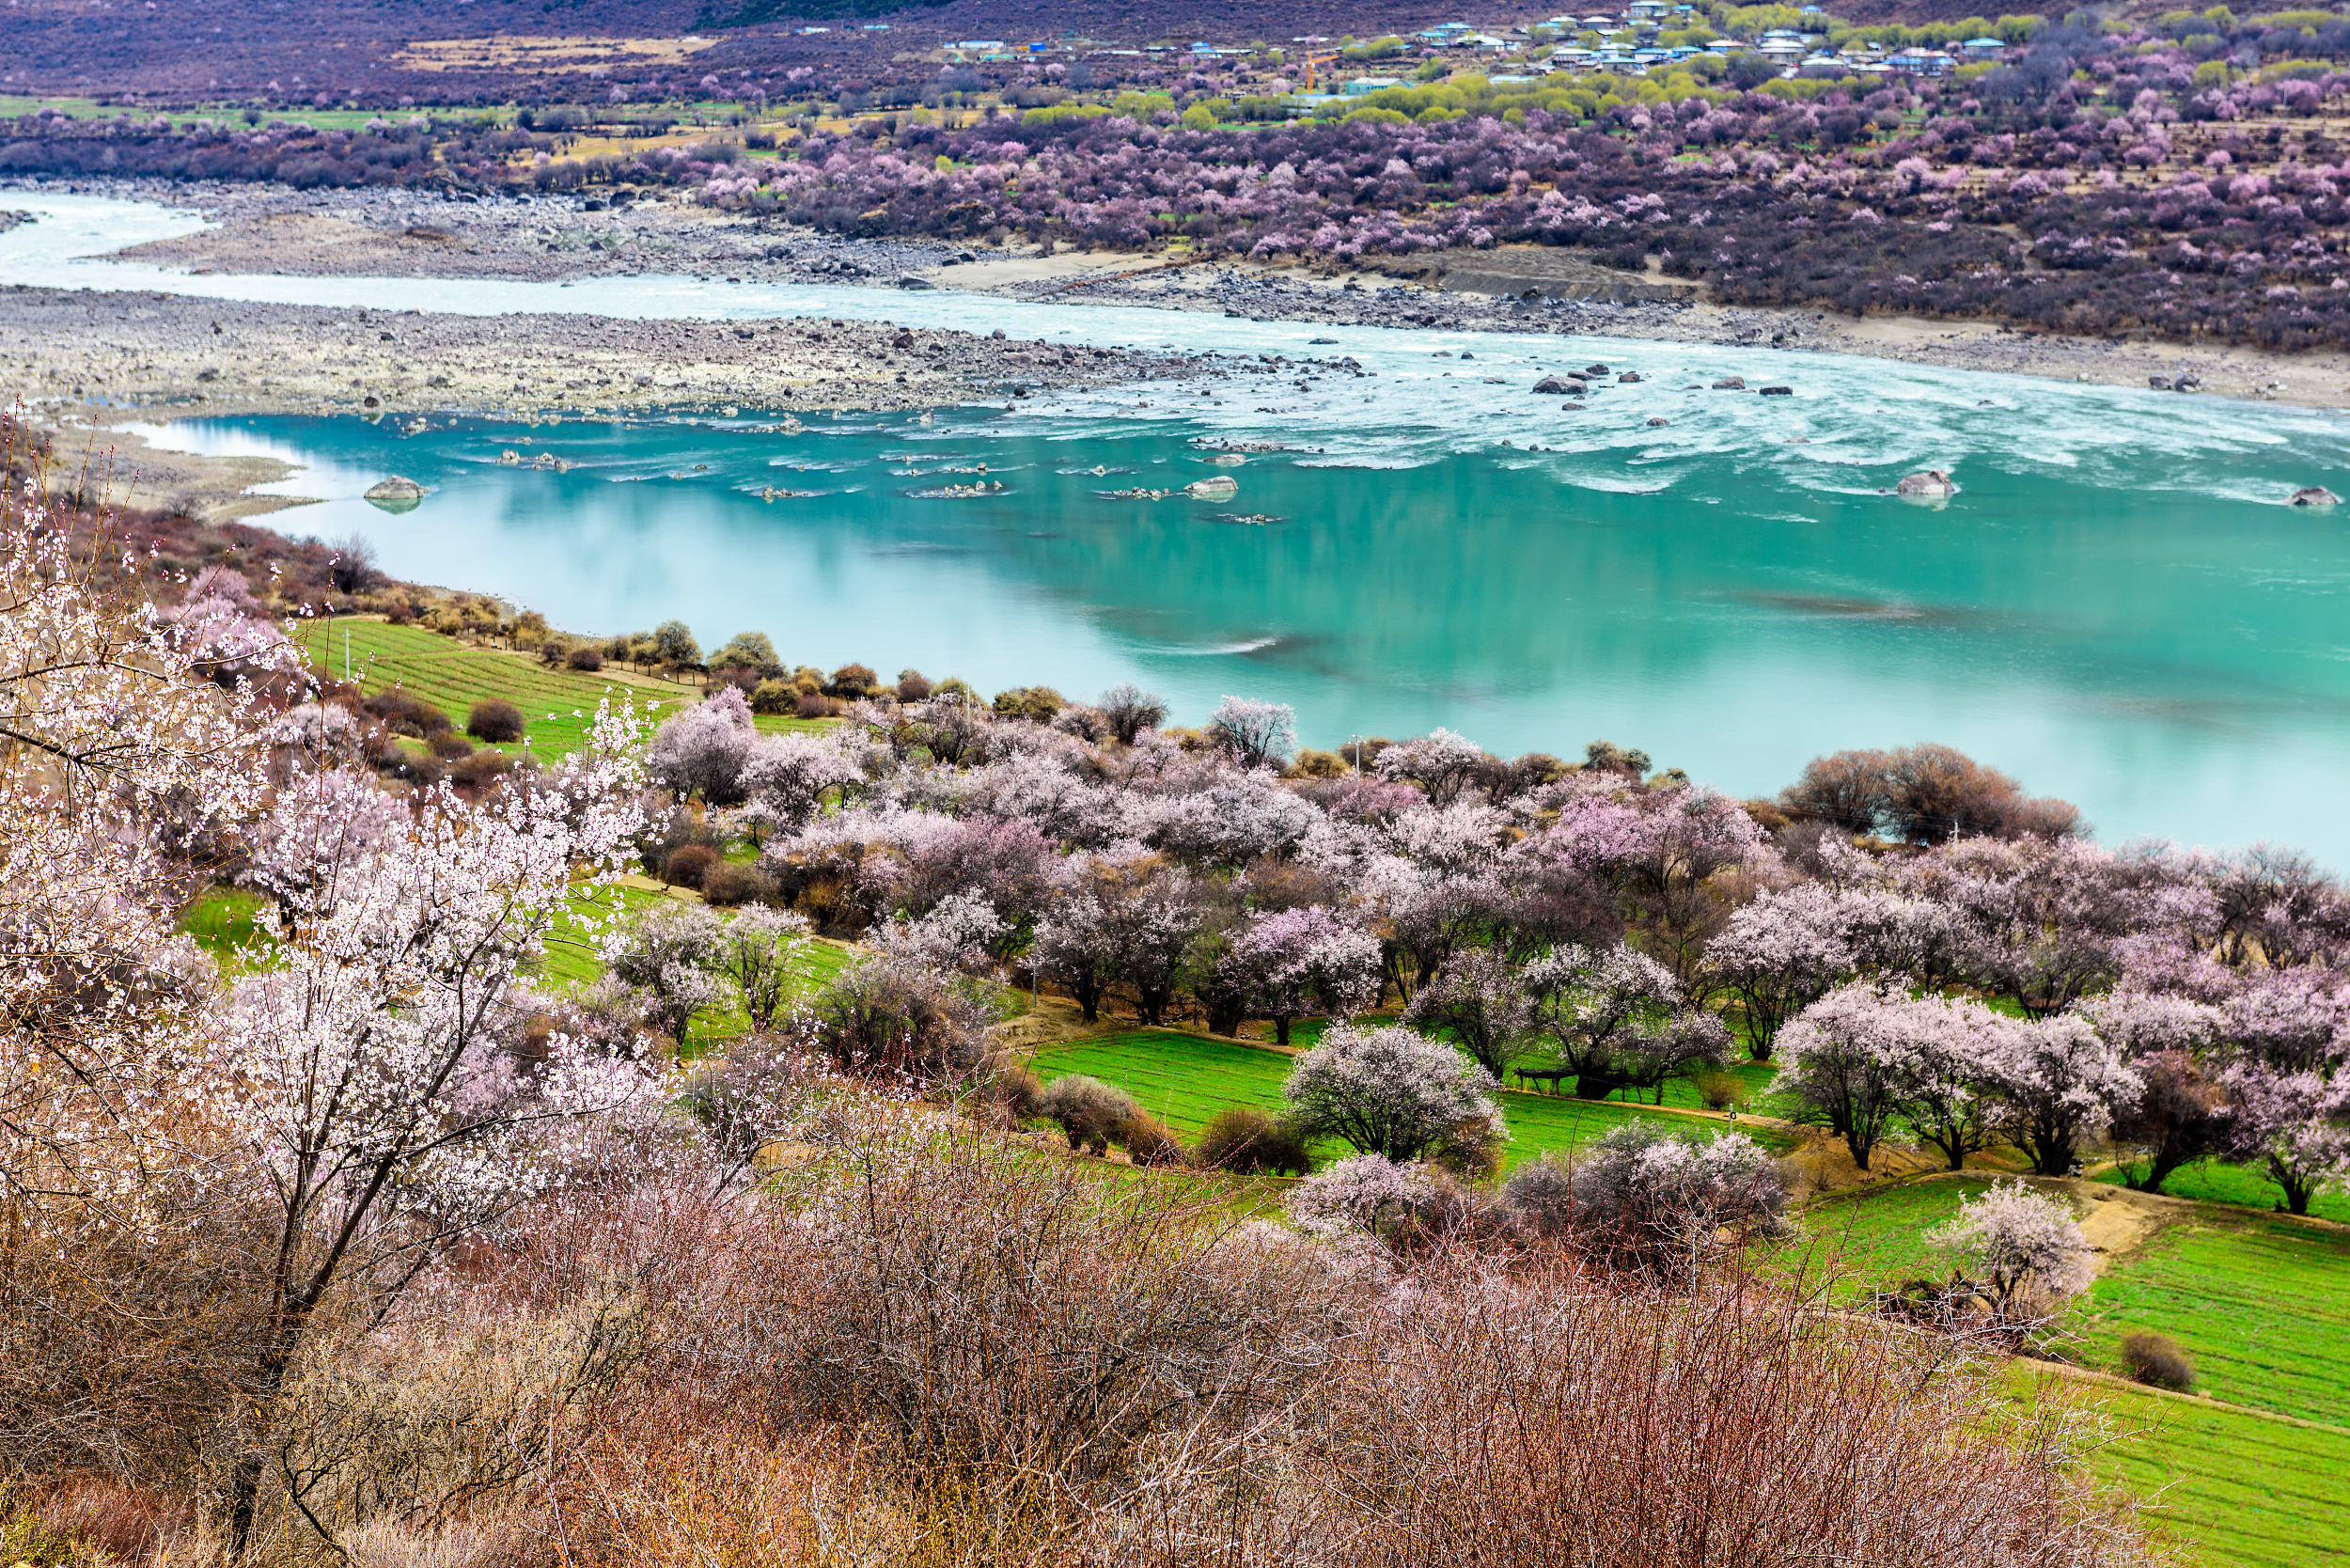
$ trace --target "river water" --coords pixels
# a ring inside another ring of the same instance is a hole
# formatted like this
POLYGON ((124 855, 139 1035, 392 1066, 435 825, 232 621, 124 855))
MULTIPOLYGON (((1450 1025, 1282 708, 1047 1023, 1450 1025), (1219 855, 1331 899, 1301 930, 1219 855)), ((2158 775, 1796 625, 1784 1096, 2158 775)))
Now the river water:
POLYGON ((2350 868, 2350 517, 2281 505, 2302 484, 2350 491, 2340 415, 1810 354, 1608 340, 1324 326, 920 292, 632 278, 554 284, 183 274, 75 258, 195 227, 192 216, 141 204, 11 192, 42 221, 0 237, 0 281, 370 307, 743 318, 832 314, 1078 342, 1357 358, 1372 378, 1125 388, 913 416, 817 418, 791 435, 759 414, 543 426, 438 417, 418 436, 354 419, 179 421, 157 433, 180 448, 269 452, 306 466, 284 490, 325 500, 272 522, 329 537, 362 528, 396 574, 508 594, 569 628, 614 632, 680 617, 708 644, 760 628, 790 661, 959 674, 986 689, 1041 681, 1080 697, 1126 678, 1158 688, 1194 723, 1226 692, 1293 702, 1309 745, 1449 726, 1496 751, 1578 751, 1605 736, 1739 793, 1775 791, 1821 750, 1940 739, 2081 805, 2108 840, 2144 834, 2222 846, 2278 839, 2350 868), (1599 360, 1643 375, 1573 416, 1528 390, 1539 374, 1599 360), (1964 491, 1928 509, 1879 492, 1922 466, 1949 469, 1964 491), (358 494, 392 471, 433 488, 417 510, 386 516, 358 494), (1218 474, 1239 482, 1226 501, 1115 498, 1218 474), (1704 390, 1731 373, 1795 387, 1788 399, 1704 390), (1285 449, 1216 465, 1205 442, 1278 442, 1285 449), (499 464, 503 451, 561 456, 568 472, 499 464))

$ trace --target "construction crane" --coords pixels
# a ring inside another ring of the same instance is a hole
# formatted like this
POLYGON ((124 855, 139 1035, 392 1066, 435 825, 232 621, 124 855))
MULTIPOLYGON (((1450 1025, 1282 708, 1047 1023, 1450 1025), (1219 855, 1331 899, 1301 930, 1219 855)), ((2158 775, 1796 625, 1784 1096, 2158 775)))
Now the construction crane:
POLYGON ((1309 52, 1305 55, 1307 91, 1311 94, 1318 90, 1317 85, 1316 69, 1318 65, 1325 65, 1340 60, 1342 56, 1338 53, 1316 55, 1309 52))

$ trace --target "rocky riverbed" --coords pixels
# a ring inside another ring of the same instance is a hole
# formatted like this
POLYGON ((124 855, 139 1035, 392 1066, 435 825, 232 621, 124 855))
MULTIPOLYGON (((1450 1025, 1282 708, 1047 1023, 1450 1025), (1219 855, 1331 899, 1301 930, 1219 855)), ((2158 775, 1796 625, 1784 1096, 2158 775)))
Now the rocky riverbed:
POLYGON ((217 223, 214 229, 123 252, 126 257, 196 271, 552 280, 639 273, 898 288, 929 286, 1072 303, 1130 304, 1259 318, 1398 327, 1583 334, 1859 354, 1958 368, 2136 386, 2185 378, 2199 392, 2326 406, 2350 402, 2350 356, 2337 352, 2287 353, 2018 330, 1991 323, 1721 306, 1690 282, 1602 268, 1571 253, 1524 246, 1310 267, 1063 250, 1022 244, 973 246, 827 235, 757 214, 722 212, 660 191, 617 205, 607 195, 478 197, 384 190, 291 192, 277 188, 132 181, 76 189, 196 206, 217 223))
POLYGON ((779 410, 902 409, 1024 398, 1039 391, 1201 375, 1214 369, 1207 356, 1086 348, 866 321, 800 319, 742 322, 625 320, 573 314, 476 316, 209 301, 150 291, 107 292, 0 289, 0 377, 37 412, 196 413, 431 413, 570 416, 734 405, 779 410))

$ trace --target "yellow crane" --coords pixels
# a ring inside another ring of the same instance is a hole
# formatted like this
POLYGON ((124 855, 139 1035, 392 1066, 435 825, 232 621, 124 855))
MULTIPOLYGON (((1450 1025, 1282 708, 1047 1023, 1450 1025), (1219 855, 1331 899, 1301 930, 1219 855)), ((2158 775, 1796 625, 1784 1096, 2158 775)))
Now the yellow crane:
POLYGON ((1307 92, 1311 93, 1318 91, 1316 70, 1317 66, 1329 64, 1340 60, 1341 55, 1335 52, 1317 56, 1309 52, 1305 56, 1307 92))

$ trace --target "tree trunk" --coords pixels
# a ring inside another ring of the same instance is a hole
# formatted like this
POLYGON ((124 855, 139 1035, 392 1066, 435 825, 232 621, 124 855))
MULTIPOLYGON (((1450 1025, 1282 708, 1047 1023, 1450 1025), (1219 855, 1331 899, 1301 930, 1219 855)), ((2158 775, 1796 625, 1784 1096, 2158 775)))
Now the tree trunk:
POLYGON ((1285 1014, 1275 1019, 1277 1044, 1285 1047, 1290 1044, 1290 1028, 1291 1019, 1285 1014))
POLYGON ((2305 1180, 2272 1158, 2270 1164, 2272 1176, 2284 1191, 2288 1211, 2295 1215, 2306 1215, 2316 1184, 2314 1181, 2305 1180))
POLYGON ((246 1559, 258 1511, 258 1501, 267 1465, 266 1449, 273 1414, 291 1359, 290 1351, 270 1351, 259 1361, 249 1408, 243 1416, 254 1423, 251 1441, 232 1470, 228 1487, 227 1561, 233 1565, 246 1559))
POLYGON ((1576 1075, 1575 1096, 1582 1099, 1595 1101, 1603 1100, 1619 1089, 1625 1087, 1627 1080, 1615 1075, 1587 1072, 1576 1075))

